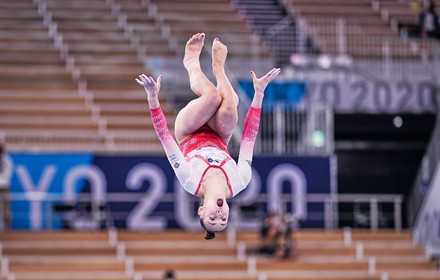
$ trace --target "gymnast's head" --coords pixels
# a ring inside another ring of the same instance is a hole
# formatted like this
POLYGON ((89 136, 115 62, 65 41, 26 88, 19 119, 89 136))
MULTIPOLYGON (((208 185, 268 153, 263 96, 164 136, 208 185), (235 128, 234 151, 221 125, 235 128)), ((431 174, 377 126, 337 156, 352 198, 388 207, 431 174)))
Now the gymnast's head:
POLYGON ((200 220, 201 226, 206 232, 205 239, 209 240, 215 238, 215 233, 221 231, 225 229, 227 225, 229 216, 229 207, 224 196, 219 196, 207 199, 205 199, 202 204, 198 209, 198 213, 200 220))

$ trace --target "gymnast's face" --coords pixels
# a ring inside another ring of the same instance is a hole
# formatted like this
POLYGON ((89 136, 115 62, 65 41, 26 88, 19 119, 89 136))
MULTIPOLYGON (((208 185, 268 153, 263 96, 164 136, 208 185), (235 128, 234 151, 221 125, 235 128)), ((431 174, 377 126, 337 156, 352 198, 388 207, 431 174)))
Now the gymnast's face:
POLYGON ((215 199, 206 200, 203 205, 199 207, 198 213, 206 229, 211 231, 216 232, 224 230, 228 222, 229 212, 229 207, 224 198, 219 198, 215 199))

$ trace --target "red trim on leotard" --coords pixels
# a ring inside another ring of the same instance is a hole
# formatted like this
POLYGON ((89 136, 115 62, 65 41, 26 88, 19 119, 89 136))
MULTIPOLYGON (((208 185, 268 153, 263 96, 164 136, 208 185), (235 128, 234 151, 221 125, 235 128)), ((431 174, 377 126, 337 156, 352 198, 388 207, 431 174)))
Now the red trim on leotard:
POLYGON ((231 195, 231 197, 233 197, 233 193, 232 186, 229 179, 228 175, 222 166, 228 161, 232 159, 228 158, 226 158, 219 164, 221 165, 212 165, 204 158, 198 155, 195 155, 195 158, 196 157, 203 160, 208 166, 204 171, 201 177, 197 188, 194 194, 195 196, 197 195, 199 191, 204 177, 208 170, 208 169, 212 168, 216 168, 220 169, 223 173, 226 179, 228 187, 230 191, 231 195))
POLYGON ((180 148, 185 156, 195 149, 205 147, 215 147, 220 149, 228 153, 226 141, 219 136, 218 133, 211 128, 206 124, 205 124, 191 135, 185 139, 181 144, 180 142, 180 148))

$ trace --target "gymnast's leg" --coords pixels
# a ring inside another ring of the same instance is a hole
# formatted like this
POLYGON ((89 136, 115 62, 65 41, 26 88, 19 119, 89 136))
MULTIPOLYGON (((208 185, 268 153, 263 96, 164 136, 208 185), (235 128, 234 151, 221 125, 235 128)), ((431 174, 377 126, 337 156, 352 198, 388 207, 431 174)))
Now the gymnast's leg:
POLYGON ((209 120, 208 124, 224 139, 228 142, 237 123, 238 119, 238 113, 237 108, 239 101, 238 95, 237 95, 225 73, 224 67, 227 54, 227 47, 216 38, 215 37, 212 48, 212 61, 213 73, 217 82, 217 89, 222 99, 221 104, 213 118, 209 120))
POLYGON ((220 105, 223 98, 219 94, 217 89, 201 70, 199 58, 204 44, 205 34, 203 33, 199 33, 192 36, 188 41, 185 48, 185 54, 183 63, 188 73, 190 81, 190 86, 193 91, 198 97, 187 104, 177 115, 175 123, 175 134, 177 142, 180 143, 188 136, 208 122, 216 112, 220 105))

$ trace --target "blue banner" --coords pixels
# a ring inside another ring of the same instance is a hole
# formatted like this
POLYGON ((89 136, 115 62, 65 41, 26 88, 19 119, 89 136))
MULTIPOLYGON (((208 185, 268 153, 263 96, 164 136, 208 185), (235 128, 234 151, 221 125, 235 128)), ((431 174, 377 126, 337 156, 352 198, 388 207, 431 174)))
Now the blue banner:
MULTIPOLYGON (((265 94, 263 106, 264 110, 272 110, 276 104, 281 105, 285 105, 287 109, 293 109, 304 100, 306 92, 306 83, 303 81, 287 81, 285 82, 272 82, 268 84, 265 90, 265 94)), ((242 80, 238 82, 240 86, 248 96, 251 100, 253 98, 254 88, 252 80, 242 80)))
MULTIPOLYGON (((13 228, 41 230, 52 228, 93 228, 113 225, 119 228, 134 230, 158 231, 170 228, 179 228, 187 230, 201 230, 196 211, 201 199, 188 194, 176 179, 167 159, 163 156, 115 156, 84 154, 11 154, 14 166, 11 188, 13 220, 13 228), (92 215, 92 207, 97 207, 101 216, 92 215)), ((301 219, 303 227, 324 227, 324 204, 319 201, 309 201, 308 196, 315 194, 328 194, 334 192, 332 173, 332 159, 328 157, 285 157, 262 156, 254 158, 252 180, 245 190, 229 201, 231 209, 235 209, 231 220, 241 217, 237 228, 248 229, 257 228, 261 220, 261 215, 270 211, 280 211, 293 213, 301 219)))

